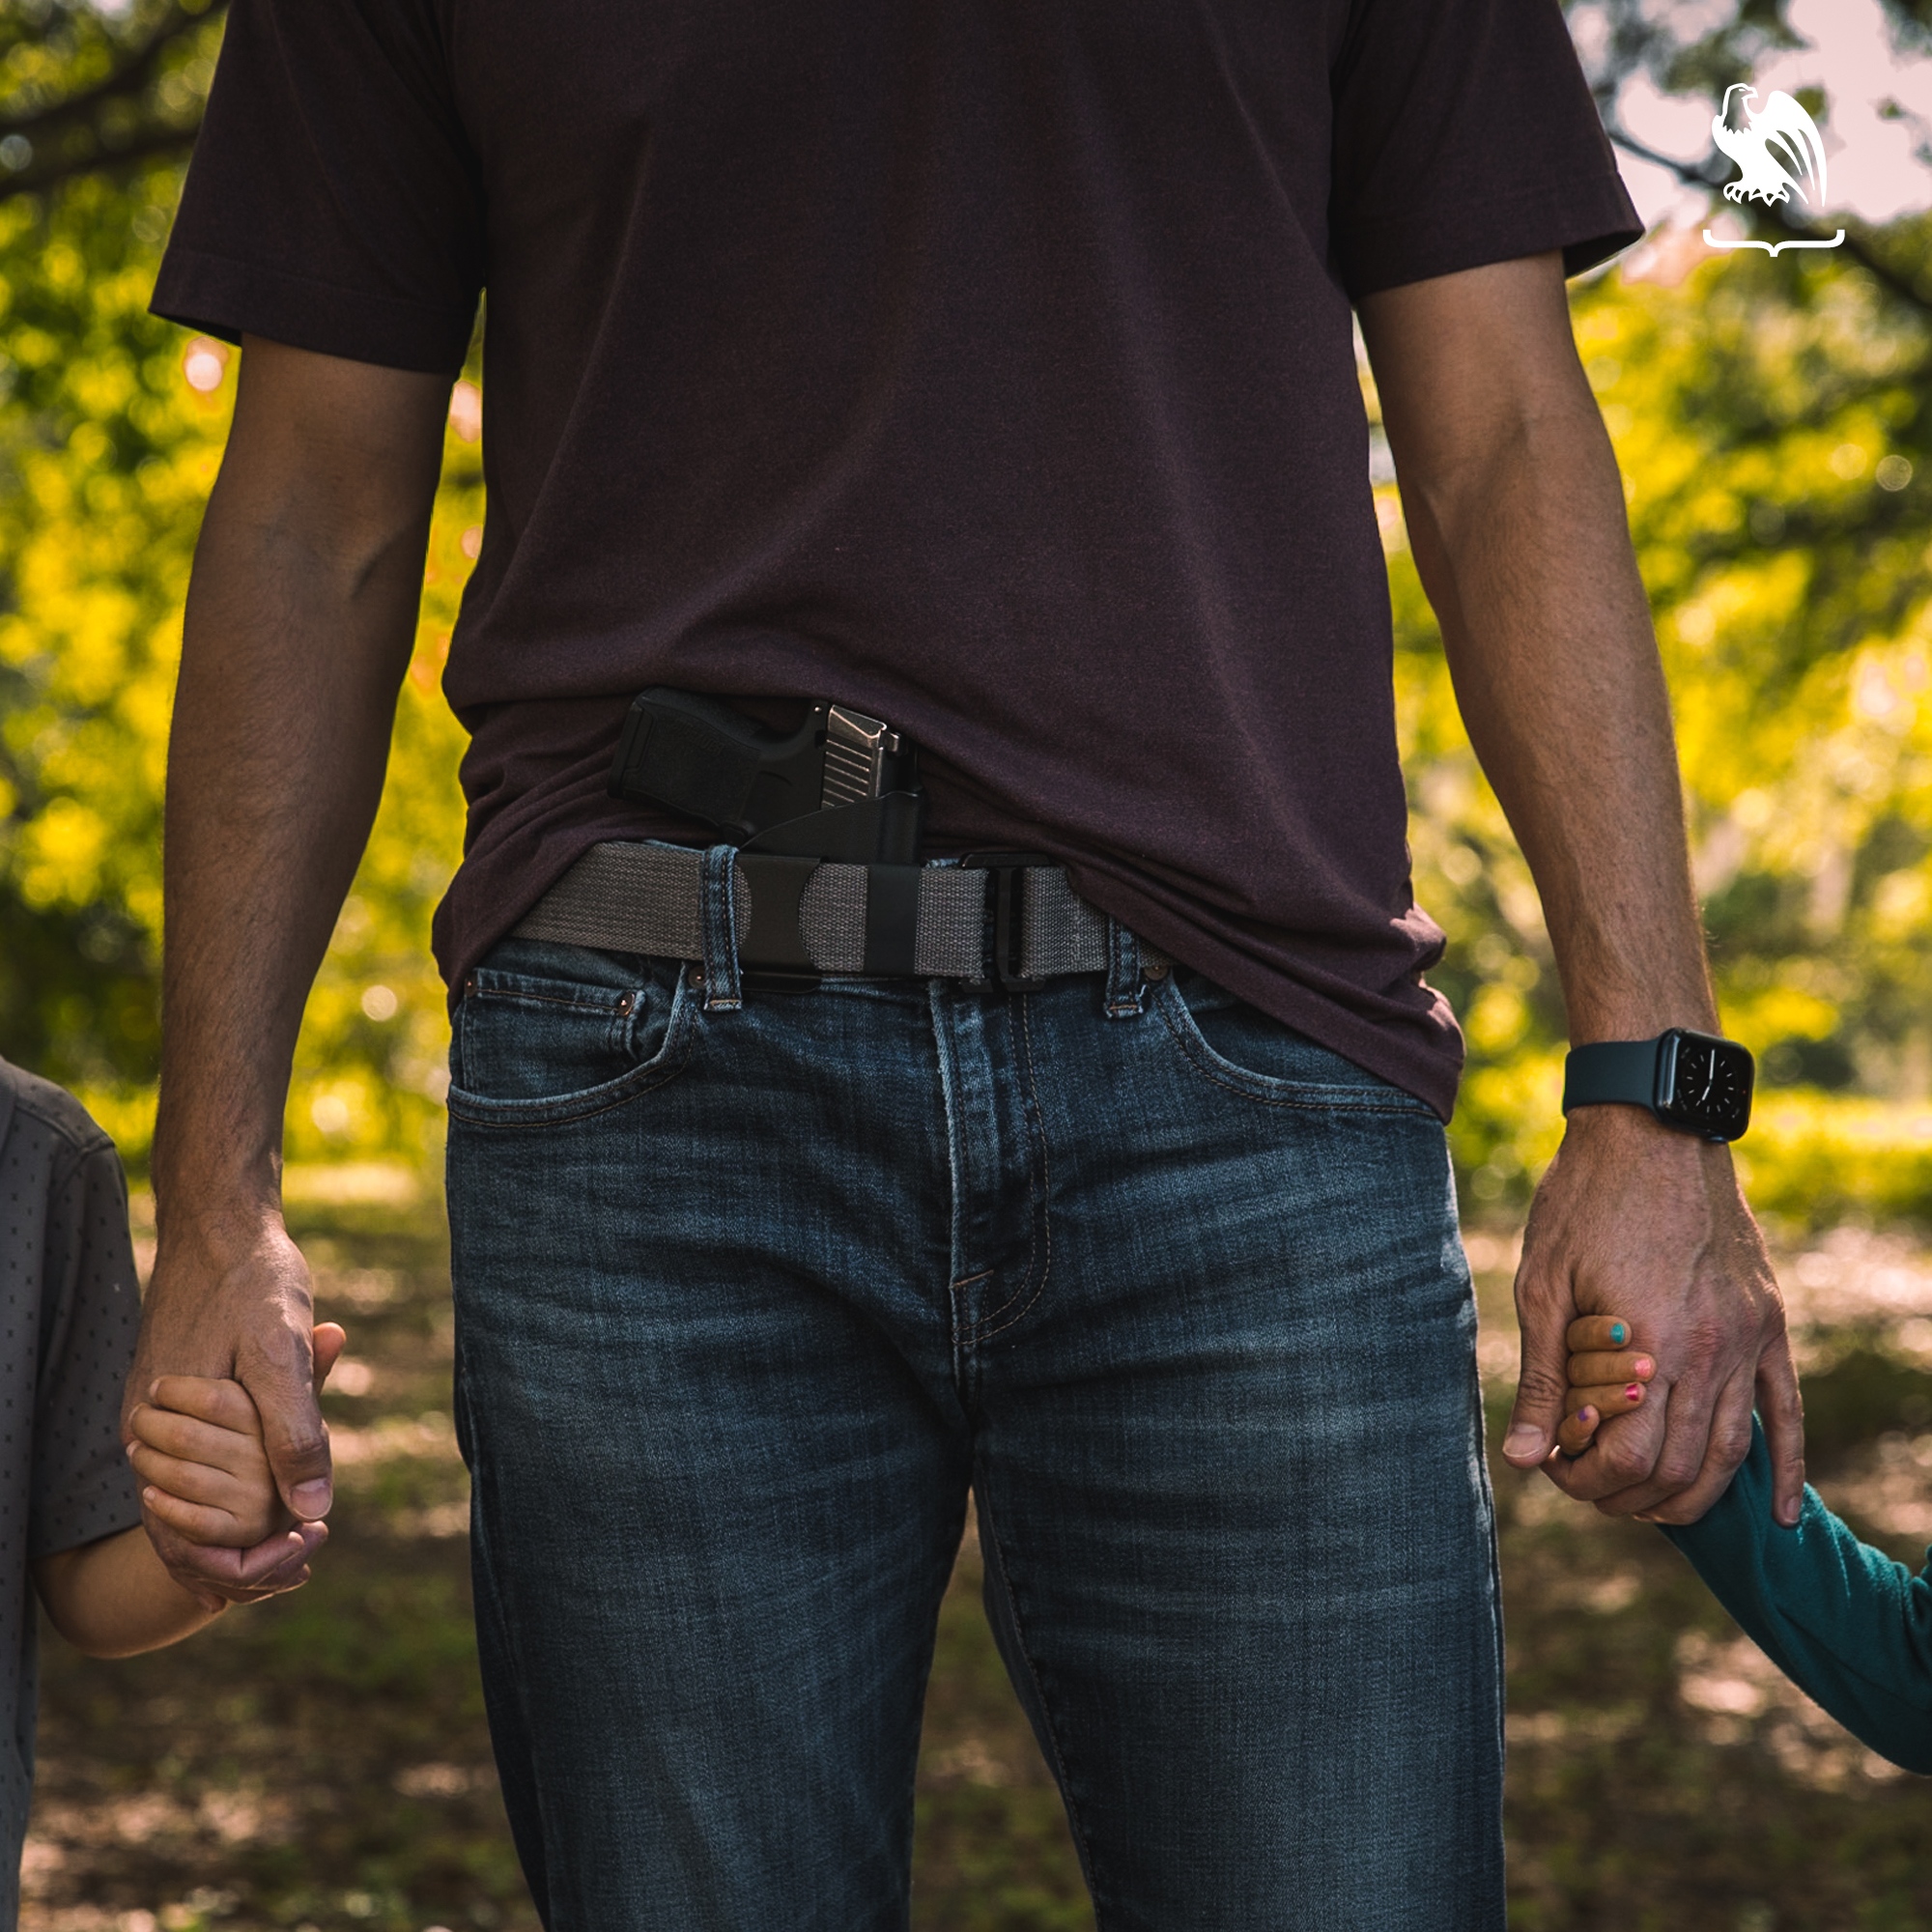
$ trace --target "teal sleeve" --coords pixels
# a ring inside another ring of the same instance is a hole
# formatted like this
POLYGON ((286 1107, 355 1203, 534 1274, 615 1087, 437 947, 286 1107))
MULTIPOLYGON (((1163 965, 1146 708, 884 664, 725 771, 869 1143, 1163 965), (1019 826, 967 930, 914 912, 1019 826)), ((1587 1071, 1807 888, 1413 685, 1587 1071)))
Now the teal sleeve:
POLYGON ((1741 1627, 1796 1684, 1869 1747, 1912 1772, 1932 1775, 1932 1564, 1918 1576, 1863 1543, 1806 1487, 1799 1526, 1784 1530, 1772 1518, 1772 1467, 1765 1436, 1754 1419, 1751 1452, 1727 1492, 1698 1523, 1663 1529, 1741 1627))

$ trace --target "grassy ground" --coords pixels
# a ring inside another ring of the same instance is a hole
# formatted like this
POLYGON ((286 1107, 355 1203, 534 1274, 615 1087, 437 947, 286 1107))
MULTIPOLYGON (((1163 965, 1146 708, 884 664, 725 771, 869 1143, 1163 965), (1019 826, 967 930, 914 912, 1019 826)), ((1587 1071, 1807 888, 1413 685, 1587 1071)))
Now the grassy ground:
MULTIPOLYGON (((48 1640, 40 1784, 27 1859, 23 1932, 193 1932, 201 1928, 533 1932, 497 1795, 469 1636, 462 1471, 448 1420, 449 1316, 440 1245, 416 1219, 364 1208, 348 1217, 316 1211, 308 1235, 327 1312, 352 1328, 352 1360, 329 1403, 343 1487, 335 1537, 311 1587, 267 1607, 232 1615, 195 1643, 128 1663, 91 1663, 48 1640)), ((1873 1759, 1767 1669, 1656 1533, 1569 1506, 1546 1485, 1498 1469, 1511 1669, 1512 1925, 1630 1932, 1792 1932, 1932 1926, 1932 1791, 1873 1759)), ((1055 1792, 1009 1692, 978 1608, 978 1553, 970 1538, 943 1613, 920 1781, 915 1921, 921 1932, 1072 1932, 1093 1924, 1055 1792)), ((1802 1317, 1814 1457, 1823 1489, 1869 1535, 1916 1562, 1932 1525, 1932 1260, 1907 1243, 1843 1233, 1793 1255, 1786 1273, 1802 1317)), ((1475 1237, 1486 1321, 1483 1365, 1500 1414, 1511 1367, 1507 1239, 1475 1237)))

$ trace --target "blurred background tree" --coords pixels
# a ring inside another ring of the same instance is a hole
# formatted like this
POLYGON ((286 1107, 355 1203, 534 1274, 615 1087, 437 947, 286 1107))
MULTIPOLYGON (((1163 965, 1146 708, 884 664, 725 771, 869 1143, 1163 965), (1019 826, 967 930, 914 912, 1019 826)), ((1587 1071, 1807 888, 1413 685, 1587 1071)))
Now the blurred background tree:
MULTIPOLYGON (((0 1052, 79 1090, 138 1167, 151 1130, 157 1038, 160 792, 183 599, 201 515, 225 436, 235 377, 233 352, 149 317, 145 308, 218 46, 220 8, 158 0, 100 8, 14 1, 0 12, 0 1052)), ((474 382, 453 414, 416 655, 399 708, 392 776, 374 838, 310 1007, 290 1111, 290 1154, 309 1160, 377 1155, 421 1165, 440 1144, 443 1008, 425 951, 429 916, 461 852, 461 806, 454 776, 463 738, 436 685, 482 515, 474 382)))
MULTIPOLYGON (((1668 228, 1573 296, 1579 344, 1627 473, 1632 524, 1678 704, 1693 838, 1728 1026, 1762 1054, 1766 1126, 1746 1144, 1761 1200, 1789 1213, 1932 1211, 1932 220, 1910 213, 1879 224, 1849 217, 1837 251, 1712 253, 1690 229, 1668 228)), ((106 6, 14 0, 0 14, 0 1050, 79 1089, 139 1163, 152 1116, 158 942, 158 800, 182 598, 199 517, 226 427, 233 355, 147 316, 145 304, 213 59, 220 10, 159 0, 106 6)), ((475 366, 455 396, 416 658, 402 696, 390 782, 373 840, 310 1005, 289 1115, 292 1158, 427 1163, 440 1140, 443 1002, 427 958, 428 917, 461 851, 455 766, 463 739, 436 686, 482 513, 475 366)), ((1455 1143, 1469 1201, 1480 1212, 1517 1209, 1556 1138, 1562 1014, 1545 932, 1523 864, 1467 750, 1378 438, 1376 469, 1397 621, 1399 695, 1413 801, 1417 891, 1452 936, 1438 978, 1465 1018, 1472 1059, 1455 1143)), ((1799 36, 1792 0, 1584 0, 1571 16, 1609 127, 1707 204, 1723 169, 1705 136, 1673 153, 1626 126, 1634 102, 1682 96, 1701 129, 1723 88, 1799 36)), ((1898 47, 1932 46, 1932 0, 1888 0, 1898 47)), ((1793 232, 1777 213, 1751 212, 1769 239, 1793 232)))
POLYGON ((218 45, 220 6, 203 0, 128 0, 91 6, 63 5, 60 0, 12 0, 0 13, 0 74, 4 74, 5 105, 0 110, 0 188, 9 193, 41 192, 90 172, 122 175, 144 160, 185 158, 197 130, 218 45))

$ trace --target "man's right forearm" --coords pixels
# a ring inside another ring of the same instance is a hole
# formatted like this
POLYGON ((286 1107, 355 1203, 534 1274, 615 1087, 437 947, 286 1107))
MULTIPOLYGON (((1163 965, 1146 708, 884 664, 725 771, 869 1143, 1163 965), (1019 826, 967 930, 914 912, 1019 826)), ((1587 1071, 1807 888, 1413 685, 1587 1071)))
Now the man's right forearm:
POLYGON ((163 1076, 155 1160, 157 1212, 172 1223, 219 1221, 273 1203, 287 1073, 304 1001, 380 801, 395 698, 412 648, 439 440, 437 380, 253 343, 244 355, 236 424, 196 553, 169 753, 166 819, 163 1076))
POLYGON ((159 1249, 132 1388, 164 1372, 237 1377, 256 1400, 285 1496, 305 1483, 326 1502, 327 1450, 308 1379, 309 1285, 279 1226, 280 1138, 289 1069, 302 1007, 380 801, 397 690, 412 645, 447 382, 251 342, 244 352, 235 425, 196 554, 169 754, 164 875, 163 1059, 154 1167, 159 1249))
POLYGON ((166 816, 163 1075, 155 1157, 157 1212, 167 1237, 273 1207, 288 1071, 304 1001, 361 851, 381 794, 398 678, 413 626, 413 598, 395 585, 359 611, 349 572, 315 554, 269 505, 246 500, 242 480, 225 473, 211 504, 190 594, 169 754, 166 816))

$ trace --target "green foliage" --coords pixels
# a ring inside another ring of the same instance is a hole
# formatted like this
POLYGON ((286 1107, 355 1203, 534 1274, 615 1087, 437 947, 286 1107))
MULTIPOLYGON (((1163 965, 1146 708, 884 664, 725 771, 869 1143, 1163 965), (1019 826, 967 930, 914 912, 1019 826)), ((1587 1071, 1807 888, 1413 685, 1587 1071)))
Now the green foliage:
POLYGON ((84 175, 125 175, 148 161, 186 155, 202 116, 218 43, 222 0, 12 0, 0 10, 0 197, 39 192, 84 175))
POLYGON ((1819 1224, 1846 1219, 1879 1222, 1898 1218, 1924 1219, 1932 1212, 1932 1105, 1902 1106, 1864 1098, 1801 1090, 1763 1095, 1751 1133, 1739 1149, 1739 1162, 1751 1201, 1761 1214, 1775 1214, 1788 1222, 1819 1224))
MULTIPOLYGON (((0 1052, 78 1090, 137 1164, 151 1136, 157 1038, 156 987, 160 936, 160 797, 183 599, 204 503, 217 466, 233 393, 233 355, 145 313, 180 175, 157 166, 122 188, 96 175, 73 182, 49 206, 25 195, 0 202, 0 1052)), ((369 849, 311 1001, 292 1094, 288 1149, 297 1159, 379 1151, 421 1161, 438 1142, 445 1030, 441 995, 427 959, 428 918, 460 856, 462 811, 454 775, 463 738, 437 687, 482 505, 473 420, 467 443, 454 428, 431 544, 418 650, 399 702, 391 778, 369 849)))
POLYGON ((0 204, 0 551, 6 572, 0 620, 0 1020, 7 1052, 66 1081, 115 1096, 137 1093, 152 1081, 157 1037, 151 979, 159 924, 159 798, 180 611, 191 551, 220 445, 225 412, 183 382, 180 333, 144 314, 156 251, 177 185, 172 170, 152 171, 124 192, 99 180, 77 183, 51 217, 27 197, 0 204))
MULTIPOLYGON (((1625 137, 1619 111, 1623 90, 1639 78, 1667 93, 1699 95, 1717 101, 1731 82, 1749 81, 1754 65, 1768 53, 1807 43, 1790 23, 1791 0, 1719 0, 1719 4, 1688 6, 1681 0, 1561 0, 1595 97, 1613 139, 1638 152, 1642 145, 1625 137)), ((1880 0, 1889 33, 1897 47, 1920 53, 1932 50, 1932 0, 1880 0)), ((1690 175, 1697 173, 1700 157, 1678 157, 1690 175)), ((1804 103, 1815 113, 1819 102, 1809 98, 1804 103)))

